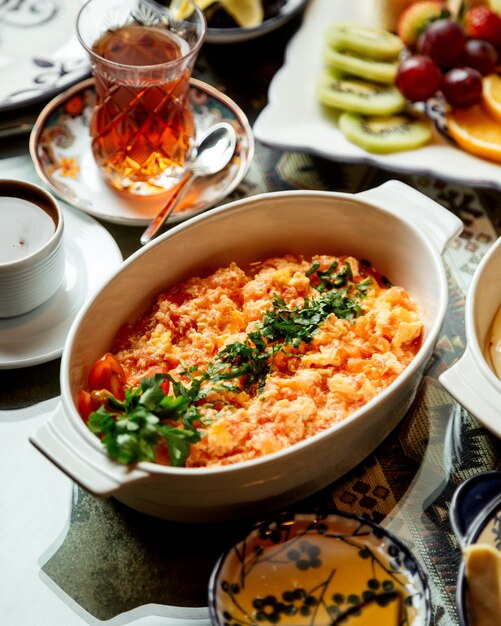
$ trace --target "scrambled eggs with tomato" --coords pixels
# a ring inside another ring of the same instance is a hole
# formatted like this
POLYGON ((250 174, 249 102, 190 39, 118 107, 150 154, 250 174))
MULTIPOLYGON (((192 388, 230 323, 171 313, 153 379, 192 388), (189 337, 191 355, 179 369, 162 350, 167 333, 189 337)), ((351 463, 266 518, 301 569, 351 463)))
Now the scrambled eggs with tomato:
MULTIPOLYGON (((216 377, 203 382, 205 391, 197 402, 197 408, 203 416, 201 440, 191 445, 186 467, 223 465, 257 458, 290 446, 343 420, 386 388, 404 371, 419 349, 423 332, 423 316, 419 306, 402 287, 392 285, 375 271, 368 262, 349 257, 316 256, 309 260, 294 255, 264 260, 244 269, 233 263, 205 277, 193 277, 158 296, 154 305, 137 322, 122 329, 113 349, 114 355, 122 367, 128 387, 137 386, 142 378, 163 372, 186 385, 206 371, 222 360, 221 354, 231 355, 233 377, 216 377), (244 350, 249 356, 247 369, 241 367, 244 350)), ((159 447, 156 462, 169 463, 168 452, 159 447)))

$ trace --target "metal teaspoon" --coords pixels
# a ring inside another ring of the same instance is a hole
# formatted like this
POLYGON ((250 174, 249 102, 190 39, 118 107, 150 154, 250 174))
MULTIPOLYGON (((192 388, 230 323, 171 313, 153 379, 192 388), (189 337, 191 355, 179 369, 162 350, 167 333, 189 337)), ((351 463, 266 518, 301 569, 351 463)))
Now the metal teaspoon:
POLYGON ((195 179, 202 176, 209 176, 215 174, 223 169, 231 159, 234 153, 236 144, 236 134, 234 129, 229 123, 221 122, 209 128, 202 137, 199 144, 196 158, 192 164, 188 166, 176 188, 175 192, 166 204, 152 221, 142 235, 140 239, 142 246, 153 239, 162 225, 163 225, 195 179))

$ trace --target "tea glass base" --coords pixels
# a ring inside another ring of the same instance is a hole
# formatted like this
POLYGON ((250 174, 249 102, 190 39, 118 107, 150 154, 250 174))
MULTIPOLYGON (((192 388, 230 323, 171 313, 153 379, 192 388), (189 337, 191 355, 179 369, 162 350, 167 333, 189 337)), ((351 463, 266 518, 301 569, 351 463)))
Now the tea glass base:
POLYGON ((182 166, 174 168, 170 168, 157 176, 144 180, 139 180, 132 178, 121 178, 114 176, 108 172, 102 172, 103 177, 109 185, 116 190, 129 195, 140 196, 149 196, 167 193, 177 186, 185 170, 182 166))

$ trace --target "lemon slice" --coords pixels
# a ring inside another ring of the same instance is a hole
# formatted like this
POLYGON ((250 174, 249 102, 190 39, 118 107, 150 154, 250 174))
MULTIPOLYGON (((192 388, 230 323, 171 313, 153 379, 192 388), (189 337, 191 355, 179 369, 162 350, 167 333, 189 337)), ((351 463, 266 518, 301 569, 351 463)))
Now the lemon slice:
MULTIPOLYGON (((193 12, 193 7, 191 3, 186 0, 174 0, 171 5, 171 9, 173 12, 177 19, 185 19, 190 16, 193 12)), ((209 7, 218 0, 194 0, 194 3, 203 11, 209 7)))
POLYGON ((264 13, 261 0, 219 0, 221 4, 230 16, 243 28, 254 27, 260 25, 263 21, 264 13))
MULTIPOLYGON (((239 26, 245 28, 257 26, 263 22, 264 12, 261 0, 194 0, 195 3, 202 11, 208 8, 217 1, 239 26)), ((171 6, 174 13, 178 19, 184 19, 190 16, 193 11, 192 5, 186 0, 175 0, 171 6)))

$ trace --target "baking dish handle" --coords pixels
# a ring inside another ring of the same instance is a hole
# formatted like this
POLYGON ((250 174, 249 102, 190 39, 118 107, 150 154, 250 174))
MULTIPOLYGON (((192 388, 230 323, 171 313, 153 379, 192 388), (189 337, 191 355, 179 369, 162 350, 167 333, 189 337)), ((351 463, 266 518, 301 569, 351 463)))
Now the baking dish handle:
POLYGON ((439 252, 441 254, 447 249, 450 244, 461 232, 463 228, 463 222, 451 212, 422 193, 399 181, 391 180, 378 187, 356 194, 359 199, 365 200, 369 203, 389 211, 395 215, 406 219, 418 227, 439 252))
POLYGON ((30 442, 41 451, 44 455, 82 487, 94 494, 100 496, 109 496, 125 486, 140 480, 145 480, 150 476, 147 472, 114 462, 102 452, 83 439, 78 433, 67 417, 60 402, 54 412, 38 431, 30 435, 30 442))
POLYGON ((439 380, 446 390, 466 409, 473 415, 490 431, 501 437, 501 410, 494 397, 495 392, 479 371, 470 351, 467 347, 462 357, 449 369, 440 375, 439 380))

